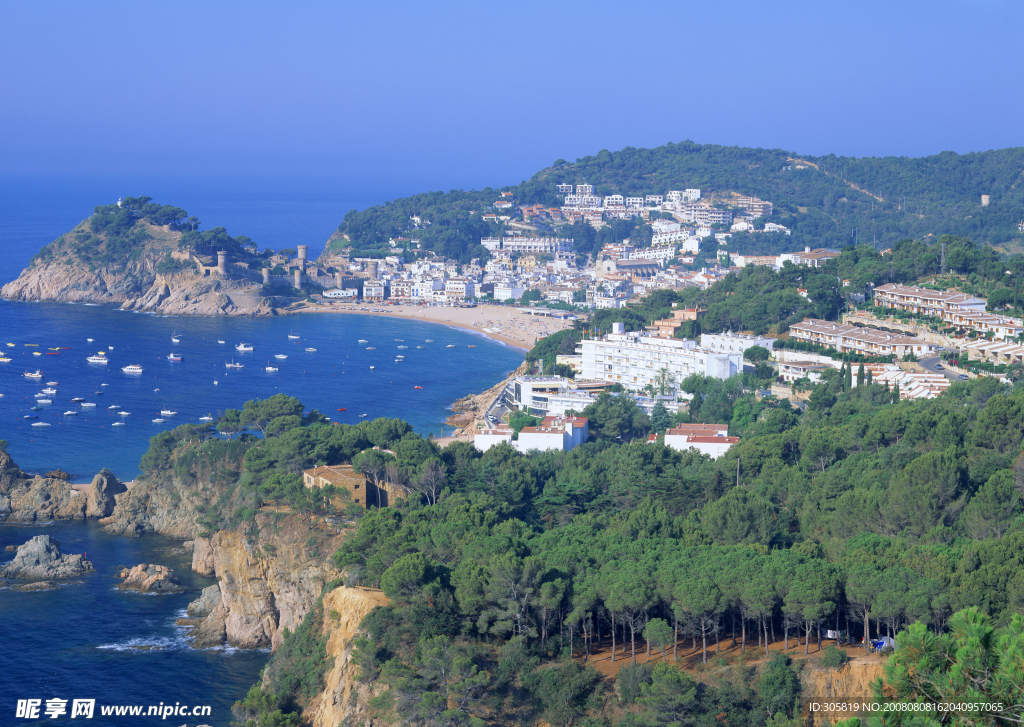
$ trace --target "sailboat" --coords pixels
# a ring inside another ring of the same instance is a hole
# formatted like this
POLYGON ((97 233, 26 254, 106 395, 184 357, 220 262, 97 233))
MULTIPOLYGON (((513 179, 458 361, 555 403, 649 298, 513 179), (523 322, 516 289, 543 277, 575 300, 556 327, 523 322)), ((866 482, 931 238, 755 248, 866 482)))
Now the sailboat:
POLYGON ((298 339, 301 337, 300 336, 291 332, 286 336, 290 339, 298 339))
POLYGON ((175 331, 172 335, 171 339, 173 343, 180 343, 180 341, 176 332, 175 331))

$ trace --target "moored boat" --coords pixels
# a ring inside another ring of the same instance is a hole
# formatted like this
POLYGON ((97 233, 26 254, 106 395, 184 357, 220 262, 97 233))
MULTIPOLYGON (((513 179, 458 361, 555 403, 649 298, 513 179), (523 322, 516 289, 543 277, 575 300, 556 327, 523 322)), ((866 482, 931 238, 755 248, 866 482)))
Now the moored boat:
POLYGON ((115 422, 111 425, 114 427, 116 427, 125 426, 125 423, 123 422, 115 422))
POLYGON ((43 379, 42 371, 38 370, 34 372, 25 372, 24 375, 25 377, 37 379, 43 379))
POLYGON ((92 402, 83 402, 80 406, 84 408, 91 407, 96 407, 97 405, 96 403, 92 402))
POLYGON ((182 355, 171 352, 167 357, 169 361, 178 362, 182 361, 182 355))
POLYGON ((178 412, 172 410, 166 409, 162 409, 159 413, 163 416, 170 416, 178 414, 176 413, 178 412))
POLYGON ((133 364, 121 368, 122 372, 132 374, 139 374, 143 373, 143 368, 138 365, 133 364))
POLYGON ((287 355, 281 354, 276 354, 275 357, 277 359, 287 359, 288 357, 287 355))
POLYGON ((73 410, 69 410, 64 412, 64 416, 74 416, 78 415, 78 412, 73 410))
POLYGON ((163 423, 165 420, 162 418, 155 418, 151 421, 154 423, 163 423))
POLYGON ((249 345, 243 342, 241 342, 234 348, 238 351, 243 352, 250 352, 254 350, 252 345, 249 345))
POLYGON ((225 367, 231 369, 239 369, 244 367, 244 364, 239 363, 235 363, 232 358, 232 362, 225 362, 225 367))
POLYGON ((37 427, 48 427, 52 426, 48 423, 44 422, 33 422, 30 426, 37 427))

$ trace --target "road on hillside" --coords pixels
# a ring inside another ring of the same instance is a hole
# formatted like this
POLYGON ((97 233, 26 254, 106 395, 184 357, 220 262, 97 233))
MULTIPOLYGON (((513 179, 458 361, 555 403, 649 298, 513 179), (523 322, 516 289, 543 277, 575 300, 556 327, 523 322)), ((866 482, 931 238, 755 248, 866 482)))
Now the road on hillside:
POLYGON ((958 375, 950 371, 946 367, 942 370, 938 370, 934 367, 941 362, 941 358, 937 356, 925 359, 921 359, 918 363, 928 371, 942 374, 952 381, 959 381, 958 375))

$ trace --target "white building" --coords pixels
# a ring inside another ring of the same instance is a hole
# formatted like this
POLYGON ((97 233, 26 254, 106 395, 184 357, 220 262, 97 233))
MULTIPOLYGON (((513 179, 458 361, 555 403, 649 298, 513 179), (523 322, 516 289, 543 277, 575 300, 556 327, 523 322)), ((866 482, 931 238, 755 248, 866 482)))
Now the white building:
POLYGON ((586 442, 589 436, 588 418, 579 416, 546 416, 539 425, 521 429, 517 440, 513 439, 513 430, 504 423, 494 428, 482 430, 474 436, 474 446, 484 452, 491 447, 503 443, 508 443, 519 451, 524 453, 534 450, 545 451, 549 450, 568 451, 586 442))
POLYGON ((494 285, 494 291, 493 295, 495 299, 502 301, 512 299, 520 299, 525 292, 526 288, 516 283, 504 282, 496 282, 494 285))
POLYGON ((339 289, 325 290, 322 294, 324 298, 331 299, 336 299, 348 301, 353 301, 358 299, 358 289, 354 288, 347 289, 339 289))
POLYGON ((645 203, 647 207, 658 207, 663 204, 665 198, 661 195, 645 195, 645 203))
POLYGON ((689 232, 680 228, 677 222, 676 230, 661 232, 655 232, 652 236, 652 246, 680 243, 689 238, 689 232))
POLYGON ((704 348, 723 353, 738 353, 742 355, 749 347, 760 346, 772 351, 776 339, 759 336, 728 332, 722 333, 701 333, 700 345, 704 348))
POLYGON ((583 357, 583 378, 622 384, 624 388, 637 391, 648 385, 657 385, 658 370, 666 369, 677 384, 688 376, 695 373, 724 380, 743 371, 742 354, 717 352, 699 347, 693 341, 682 339, 666 339, 639 333, 624 333, 620 322, 613 326, 613 333, 601 338, 583 340, 577 350, 583 357))
POLYGON ((682 224, 674 220, 662 219, 651 221, 650 225, 655 233, 673 232, 682 229, 682 224))
POLYGON ((685 451, 689 449, 695 449, 715 460, 725 454, 727 450, 740 441, 738 437, 729 437, 726 425, 697 425, 680 425, 675 428, 666 430, 664 438, 664 444, 678 451, 685 451))
POLYGON ((633 251, 628 254, 628 259, 643 259, 656 260, 664 264, 676 256, 677 248, 673 245, 660 245, 660 246, 642 249, 633 251))
POLYGON ((800 340, 834 348, 840 352, 853 352, 873 356, 894 356, 901 358, 908 354, 914 354, 918 358, 934 353, 936 349, 936 344, 909 336, 891 333, 873 328, 856 326, 815 319, 807 319, 790 327, 790 339, 800 340))
POLYGON ((603 207, 625 207, 625 202, 623 196, 618 194, 614 195, 610 195, 603 198, 603 207))
POLYGON ((450 300, 456 299, 462 300, 470 299, 475 297, 475 283, 471 280, 456 278, 451 278, 445 281, 445 289, 446 297, 450 300))

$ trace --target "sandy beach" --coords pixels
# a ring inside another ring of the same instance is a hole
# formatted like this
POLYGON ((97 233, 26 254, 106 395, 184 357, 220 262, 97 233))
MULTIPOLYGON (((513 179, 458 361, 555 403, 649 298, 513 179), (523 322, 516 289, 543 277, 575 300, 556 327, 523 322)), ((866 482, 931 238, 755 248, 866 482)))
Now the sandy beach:
POLYGON ((308 305, 293 312, 312 312, 328 314, 352 314, 407 318, 457 327, 473 331, 527 352, 538 339, 572 326, 570 322, 561 319, 523 313, 514 308, 500 306, 480 305, 474 308, 461 308, 433 306, 366 304, 365 308, 383 308, 384 312, 373 312, 342 304, 329 305, 308 305))

